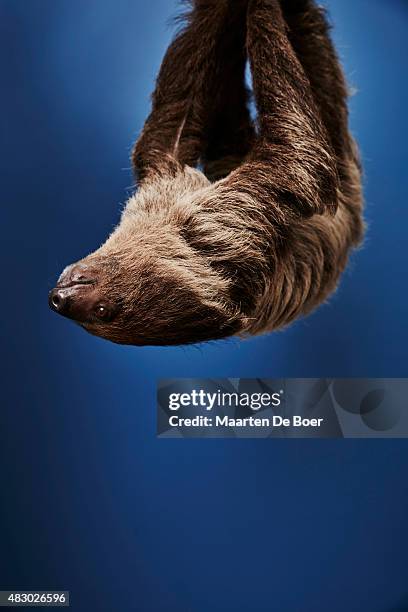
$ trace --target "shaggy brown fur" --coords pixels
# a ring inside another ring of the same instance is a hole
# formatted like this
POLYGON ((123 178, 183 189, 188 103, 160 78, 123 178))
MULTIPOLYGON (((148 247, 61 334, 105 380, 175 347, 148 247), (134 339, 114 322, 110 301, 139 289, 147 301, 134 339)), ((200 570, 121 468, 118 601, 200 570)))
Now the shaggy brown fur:
POLYGON ((171 44, 164 59, 153 96, 152 110, 135 148, 133 158, 139 181, 138 191, 129 200, 118 227, 103 246, 81 262, 96 270, 98 294, 115 306, 115 315, 108 323, 91 317, 80 322, 88 331, 117 342, 135 344, 183 344, 235 335, 255 334, 282 327, 320 304, 336 286, 351 248, 359 243, 363 233, 360 169, 356 148, 348 131, 345 81, 328 33, 325 14, 310 0, 194 0, 186 25, 171 44), (244 72, 247 57, 250 63, 258 117, 256 130, 250 119, 244 72))

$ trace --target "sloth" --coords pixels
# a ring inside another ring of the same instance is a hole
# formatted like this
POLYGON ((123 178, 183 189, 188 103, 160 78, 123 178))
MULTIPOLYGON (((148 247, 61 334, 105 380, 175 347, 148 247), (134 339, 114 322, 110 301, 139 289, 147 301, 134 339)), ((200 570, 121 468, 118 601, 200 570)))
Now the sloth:
POLYGON ((333 292, 346 265, 350 251, 360 244, 363 235, 361 169, 357 147, 348 129, 347 86, 330 36, 326 13, 312 0, 193 0, 181 28, 165 54, 153 94, 151 112, 131 155, 137 179, 137 191, 129 198, 117 227, 98 250, 64 270, 49 297, 50 308, 80 324, 86 331, 117 343, 137 345, 178 345, 218 339, 234 335, 243 337, 275 330, 310 312, 333 292), (250 68, 252 92, 246 85, 246 65, 250 68), (256 108, 256 119, 250 111, 252 102, 256 108))

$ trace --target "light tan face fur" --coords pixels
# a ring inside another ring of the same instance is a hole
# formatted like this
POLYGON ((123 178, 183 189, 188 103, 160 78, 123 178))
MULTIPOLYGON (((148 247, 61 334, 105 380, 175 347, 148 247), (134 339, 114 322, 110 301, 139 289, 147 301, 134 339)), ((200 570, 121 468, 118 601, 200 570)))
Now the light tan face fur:
POLYGON ((188 229, 199 209, 200 194, 210 184, 201 172, 187 168, 175 178, 159 179, 145 185, 128 201, 119 224, 107 241, 96 251, 76 264, 91 272, 94 282, 91 286, 77 287, 69 299, 76 300, 81 314, 80 303, 90 302, 97 307, 101 304, 110 311, 109 320, 101 320, 92 314, 72 317, 85 329, 91 333, 119 343, 140 345, 149 344, 182 344, 231 335, 240 327, 236 309, 229 298, 230 282, 220 272, 212 268, 208 259, 191 247, 188 241, 188 229))

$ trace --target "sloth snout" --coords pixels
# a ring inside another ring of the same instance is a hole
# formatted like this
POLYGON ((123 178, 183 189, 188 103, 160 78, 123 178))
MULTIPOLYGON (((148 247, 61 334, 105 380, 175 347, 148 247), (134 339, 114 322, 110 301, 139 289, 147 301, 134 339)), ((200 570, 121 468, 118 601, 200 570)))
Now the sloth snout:
POLYGON ((58 286, 51 291, 49 295, 49 304, 50 308, 59 314, 79 322, 86 322, 90 320, 93 313, 97 314, 96 309, 98 298, 92 286, 79 284, 60 288, 58 286))
POLYGON ((61 275, 56 286, 49 294, 49 305, 51 309, 60 314, 81 323, 90 323, 99 321, 108 322, 113 318, 114 312, 113 306, 102 296, 98 283, 98 278, 99 274, 97 270, 84 264, 75 264, 66 268, 61 275))

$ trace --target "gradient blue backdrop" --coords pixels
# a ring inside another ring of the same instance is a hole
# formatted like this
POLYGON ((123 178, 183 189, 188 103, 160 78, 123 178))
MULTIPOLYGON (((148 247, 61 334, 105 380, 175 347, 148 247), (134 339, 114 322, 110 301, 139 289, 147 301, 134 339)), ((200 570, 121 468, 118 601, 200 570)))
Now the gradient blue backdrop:
POLYGON ((408 4, 401 0, 330 0, 328 4, 335 26, 335 38, 350 81, 357 91, 351 103, 351 124, 361 146, 365 168, 368 230, 365 246, 354 258, 335 297, 315 314, 280 333, 243 342, 236 340, 189 348, 135 348, 116 346, 91 336, 48 310, 47 293, 63 267, 98 246, 115 224, 131 184, 129 149, 146 116, 153 80, 172 31, 166 24, 177 8, 174 0, 0 0, 2 154, 0 167, 2 211, 2 406, 0 414, 0 589, 70 589, 74 611, 209 612, 383 612, 408 609, 408 446, 406 441, 333 441, 155 440, 155 384, 158 377, 257 376, 407 376, 407 110, 408 4))

